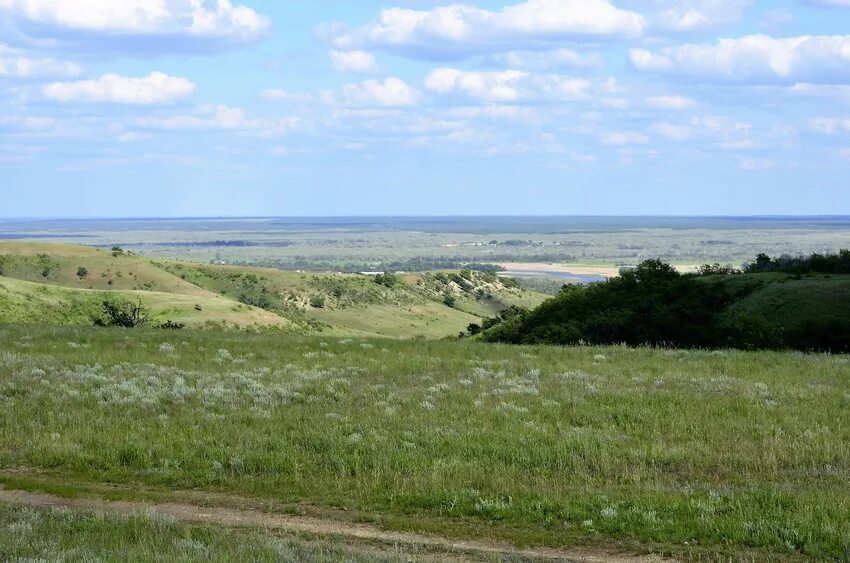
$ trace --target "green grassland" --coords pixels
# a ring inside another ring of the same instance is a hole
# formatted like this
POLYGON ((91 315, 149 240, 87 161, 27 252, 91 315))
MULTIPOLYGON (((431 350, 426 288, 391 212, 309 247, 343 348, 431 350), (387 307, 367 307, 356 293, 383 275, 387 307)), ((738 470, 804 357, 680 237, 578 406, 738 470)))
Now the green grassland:
POLYGON ((515 347, 464 341, 416 341, 283 335, 273 332, 117 330, 76 327, 21 327, 0 327, 0 481, 11 487, 45 488, 70 494, 87 483, 120 485, 124 495, 191 489, 266 500, 285 506, 335 508, 388 529, 414 530, 455 537, 500 539, 516 544, 559 547, 611 546, 636 552, 663 551, 684 559, 787 560, 841 560, 850 548, 850 366, 847 357, 793 353, 599 348, 515 347))
POLYGON ((489 274, 477 273, 421 274, 405 277, 392 287, 377 284, 368 276, 344 274, 307 274, 259 268, 240 268, 155 260, 126 253, 69 245, 23 242, 0 242, 0 323, 85 324, 106 296, 139 299, 152 310, 155 322, 171 321, 192 326, 272 327, 289 332, 343 335, 377 335, 395 337, 444 337, 462 332, 469 325, 512 305, 532 306, 544 301, 545 295, 521 289, 489 274), (446 295, 452 295, 456 303, 451 308, 444 303, 446 295))
POLYGON ((284 563, 317 562, 407 562, 410 557, 397 553, 351 547, 339 544, 302 538, 279 539, 255 532, 231 531, 215 527, 183 524, 171 518, 143 512, 127 515, 117 515, 61 509, 18 507, 0 503, 0 561, 174 561, 276 561, 284 563))

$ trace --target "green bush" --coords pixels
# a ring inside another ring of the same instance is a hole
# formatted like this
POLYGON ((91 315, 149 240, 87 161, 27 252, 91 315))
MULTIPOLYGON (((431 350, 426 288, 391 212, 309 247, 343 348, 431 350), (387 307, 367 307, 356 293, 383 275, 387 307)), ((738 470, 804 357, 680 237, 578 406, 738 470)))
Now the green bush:
POLYGON ((129 301, 116 298, 103 300, 99 314, 93 316, 92 320, 95 326, 106 327, 136 328, 147 325, 149 321, 150 309, 144 307, 140 299, 136 302, 129 301))
POLYGON ((850 350, 850 319, 838 316, 810 319, 788 326, 786 321, 771 317, 769 309, 756 313, 731 307, 762 287, 763 282, 746 274, 739 275, 729 271, 725 275, 712 267, 712 277, 679 274, 673 267, 658 260, 648 260, 617 278, 588 286, 565 286, 559 294, 529 313, 518 314, 508 319, 496 318, 484 323, 484 340, 521 344, 594 345, 614 344, 668 346, 688 348, 791 349, 841 352, 850 350))

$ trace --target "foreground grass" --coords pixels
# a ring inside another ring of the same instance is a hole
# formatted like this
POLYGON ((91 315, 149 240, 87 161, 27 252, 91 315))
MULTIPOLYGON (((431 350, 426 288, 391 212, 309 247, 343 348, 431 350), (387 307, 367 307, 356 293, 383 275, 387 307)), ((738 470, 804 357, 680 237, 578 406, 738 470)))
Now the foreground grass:
POLYGON ((67 478, 168 488, 195 488, 348 509, 377 516, 384 525, 507 539, 516 543, 558 546, 607 543, 668 549, 696 556, 746 552, 766 557, 843 558, 850 547, 850 368, 847 357, 799 354, 493 346, 469 342, 377 341, 239 333, 127 331, 6 327, 0 333, 0 467, 40 469, 67 478))
POLYGON ((339 562, 353 563, 370 561, 397 562, 409 561, 411 555, 352 547, 304 538, 279 539, 263 534, 184 524, 166 516, 149 513, 118 515, 59 509, 16 507, 0 503, 0 560, 7 561, 222 561, 339 562))

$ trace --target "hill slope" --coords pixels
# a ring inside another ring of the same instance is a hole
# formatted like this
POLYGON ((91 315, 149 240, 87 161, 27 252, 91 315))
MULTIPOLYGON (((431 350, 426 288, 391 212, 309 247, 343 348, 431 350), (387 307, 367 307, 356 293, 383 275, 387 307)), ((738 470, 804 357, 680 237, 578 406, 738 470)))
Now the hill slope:
POLYGON ((307 274, 266 269, 203 265, 172 261, 159 261, 118 250, 102 250, 82 246, 0 241, 0 278, 3 294, 0 298, 0 323, 85 324, 107 296, 141 300, 152 309, 156 322, 169 320, 195 327, 215 323, 234 327, 269 326, 301 333, 318 332, 341 335, 375 335, 395 337, 441 337, 457 334, 471 324, 515 304, 529 306, 541 303, 546 296, 521 289, 490 274, 474 272, 428 274, 392 278, 392 283, 381 283, 369 276, 340 274, 307 274))

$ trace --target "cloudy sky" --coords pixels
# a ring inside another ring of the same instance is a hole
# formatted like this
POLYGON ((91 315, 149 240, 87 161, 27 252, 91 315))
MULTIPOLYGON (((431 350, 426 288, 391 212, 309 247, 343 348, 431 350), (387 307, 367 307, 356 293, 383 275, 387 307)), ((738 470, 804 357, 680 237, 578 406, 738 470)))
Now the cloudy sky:
POLYGON ((527 214, 850 214, 850 0, 469 0, 465 3, 405 0, 0 0, 0 217, 107 216, 527 214))

